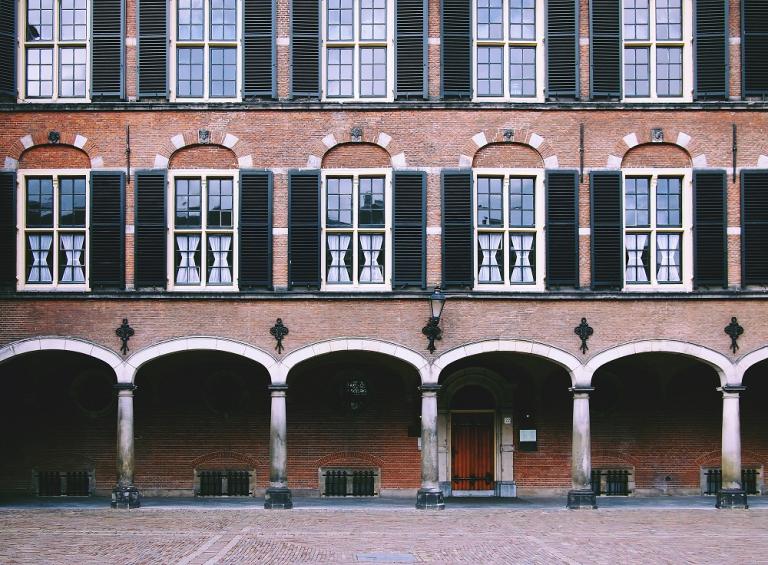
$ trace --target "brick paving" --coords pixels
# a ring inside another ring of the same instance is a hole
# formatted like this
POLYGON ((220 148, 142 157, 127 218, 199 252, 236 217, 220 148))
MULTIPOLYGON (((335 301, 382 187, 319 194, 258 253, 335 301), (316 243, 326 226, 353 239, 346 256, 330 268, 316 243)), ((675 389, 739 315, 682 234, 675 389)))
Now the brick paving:
POLYGON ((386 507, 362 506, 307 508, 290 511, 268 511, 243 505, 217 507, 191 506, 147 507, 131 511, 106 509, 93 506, 49 508, 37 507, 0 507, 0 564, 43 563, 112 564, 176 563, 184 565, 246 563, 519 563, 530 564, 729 563, 768 563, 768 508, 762 505, 748 511, 719 511, 709 508, 614 507, 591 511, 571 511, 554 507, 454 507, 442 512, 420 512, 402 505, 386 507))

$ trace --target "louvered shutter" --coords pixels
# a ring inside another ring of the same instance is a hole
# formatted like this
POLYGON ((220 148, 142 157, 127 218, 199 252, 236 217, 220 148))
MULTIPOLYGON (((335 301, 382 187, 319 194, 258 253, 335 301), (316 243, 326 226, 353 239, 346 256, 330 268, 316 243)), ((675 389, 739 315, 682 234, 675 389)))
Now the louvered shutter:
POLYGON ((16 0, 0 0, 0 99, 15 101, 17 93, 16 82, 16 0))
POLYGON ((548 288, 561 286, 578 287, 579 283, 578 276, 578 173, 574 171, 546 171, 546 284, 548 288))
POLYGON ((442 175, 442 216, 443 220, 442 239, 443 287, 472 287, 474 283, 473 259, 474 255, 473 218, 472 174, 468 171, 444 171, 442 175))
POLYGON ((768 171, 760 170, 742 171, 741 179, 742 191, 742 285, 763 285, 768 284, 768 171))
POLYGON ((292 74, 291 93, 293 97, 301 97, 320 98, 320 92, 320 4, 319 0, 292 0, 291 47, 291 60, 292 74))
POLYGON ((723 288, 727 287, 727 233, 726 228, 727 184, 726 173, 722 171, 695 171, 693 179, 694 219, 693 225, 694 247, 694 287, 712 287, 723 288))
POLYGON ((441 72, 442 92, 443 98, 462 98, 466 99, 472 97, 472 72, 471 63, 472 33, 471 0, 442 0, 441 7, 442 26, 441 41, 441 57, 442 65, 441 72))
POLYGON ((167 66, 168 56, 168 25, 167 0, 137 0, 138 6, 138 21, 137 25, 138 43, 138 97, 168 97, 168 70, 167 66))
POLYGON ((123 289, 125 285, 125 244, 124 237, 125 175, 121 172, 93 171, 91 175, 91 197, 89 230, 90 236, 89 269, 90 287, 94 290, 108 290, 123 289))
POLYGON ((579 99, 578 80, 579 56, 578 25, 578 2, 574 0, 548 0, 547 4, 546 43, 547 69, 547 98, 564 98, 579 99))
POLYGON ((768 53, 768 3, 764 0, 742 0, 742 70, 743 96, 763 96, 768 95, 768 66, 766 62, 766 53, 768 53))
POLYGON ((16 177, 14 172, 0 172, 0 288, 15 289, 16 282, 16 177))
POLYGON ((124 5, 123 0, 101 0, 92 3, 92 35, 91 44, 92 76, 91 89, 93 99, 123 99, 124 87, 124 5))
POLYGON ((596 290, 605 289, 621 289, 623 285, 623 255, 624 251, 622 227, 622 174, 617 171, 600 171, 591 173, 591 246, 592 288, 596 290))
POLYGON ((590 0, 590 25, 591 29, 590 46, 590 88, 592 98, 620 98, 622 91, 622 55, 621 32, 621 4, 619 0, 590 0))
POLYGON ((243 94, 245 98, 262 97, 277 98, 276 87, 275 18, 275 2, 271 0, 243 0, 243 55, 244 59, 243 80, 243 94))
POLYGON ((289 269, 289 288, 309 288, 320 289, 320 258, 321 248, 320 239, 321 235, 320 226, 320 171, 293 171, 289 175, 288 247, 289 269))
POLYGON ((727 99, 728 93, 728 61, 729 55, 728 32, 728 15, 727 0, 695 0, 694 33, 695 83, 695 99, 727 99))
POLYGON ((241 170, 240 175, 239 238, 239 285, 240 291, 255 288, 272 288, 272 248, 271 229, 272 173, 267 171, 257 171, 241 170))
POLYGON ((426 288, 426 174, 422 172, 395 172, 393 180, 393 206, 394 214, 393 237, 393 288, 413 286, 426 288))
POLYGON ((136 173, 135 188, 136 211, 135 216, 135 284, 136 288, 145 287, 158 287, 165 288, 167 283, 166 248, 167 237, 166 216, 166 171, 141 171, 136 173))
POLYGON ((409 98, 427 98, 427 14, 428 10, 426 0, 396 0, 395 60, 396 70, 396 98, 400 99, 409 98))

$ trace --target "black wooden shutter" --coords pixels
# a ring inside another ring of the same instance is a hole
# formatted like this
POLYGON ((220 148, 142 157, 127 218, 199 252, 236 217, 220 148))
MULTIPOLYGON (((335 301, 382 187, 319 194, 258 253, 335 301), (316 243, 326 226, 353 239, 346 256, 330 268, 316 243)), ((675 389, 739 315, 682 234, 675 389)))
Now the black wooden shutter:
POLYGON ((393 206, 394 214, 393 237, 393 288, 412 286, 426 288, 426 174, 422 172, 395 172, 393 180, 393 206))
POLYGON ((243 78, 243 94, 244 98, 261 97, 277 98, 276 87, 275 18, 275 0, 243 0, 243 55, 244 59, 243 78))
POLYGON ((92 290, 107 289, 123 289, 125 285, 125 234, 124 219, 125 197, 125 174, 121 172, 93 171, 91 175, 90 239, 90 286, 92 290))
POLYGON ((471 288, 474 284, 474 251, 473 220, 472 173, 468 171, 444 171, 442 175, 442 216, 443 222, 442 243, 443 286, 447 287, 456 286, 471 288))
POLYGON ((620 98, 622 91, 622 73, 621 4, 619 0, 590 0, 590 60, 591 64, 590 75, 590 88, 592 98, 620 98))
POLYGON ((241 170, 240 175, 239 241, 239 290, 255 288, 272 288, 272 241, 271 234, 272 223, 271 210, 273 173, 266 171, 241 170))
POLYGON ((16 223, 16 175, 12 172, 0 172, 0 288, 16 289, 16 246, 17 242, 16 223))
POLYGON ((165 287, 167 283, 166 248, 167 237, 166 218, 166 171, 141 171, 136 173, 135 184, 136 202, 135 225, 135 287, 165 287))
POLYGON ((0 99, 4 99, 15 101, 17 93, 16 88, 16 0, 0 0, 0 99))
POLYGON ((768 95, 768 64, 766 64, 766 55, 768 51, 768 3, 764 0, 742 0, 742 35, 741 42, 742 52, 743 96, 763 96, 768 95))
POLYGON ((591 249, 592 289, 621 289, 623 285, 623 257, 624 251, 622 227, 622 174, 617 171, 599 171, 591 173, 591 249))
POLYGON ((760 170, 741 171, 742 196, 742 285, 763 285, 768 284, 768 171, 760 170))
POLYGON ((138 38, 138 97, 167 97, 168 93, 168 17, 166 0, 137 0, 138 8, 137 34, 138 38))
POLYGON ((441 77, 443 98, 472 98, 472 70, 471 65, 472 33, 471 0, 441 0, 441 77))
POLYGON ((546 171, 546 284, 548 288, 560 286, 579 287, 578 250, 578 171, 546 171))
POLYGON ((727 0, 695 0, 694 17, 695 99, 727 99, 728 93, 729 44, 728 35, 728 15, 727 0))
POLYGON ((320 98, 320 0, 292 0, 291 23, 291 60, 292 72, 291 93, 293 97, 301 97, 320 98))
POLYGON ((723 288, 727 287, 727 219, 726 215, 727 197, 727 180, 725 171, 695 171, 693 179, 694 213, 693 233, 694 237, 694 287, 714 287, 723 288))
POLYGON ((294 171, 289 174, 288 248, 289 268, 289 288, 320 288, 320 274, 321 233, 320 228, 320 171, 294 171))
POLYGON ((121 99, 124 95, 124 40, 125 16, 123 0, 100 0, 92 3, 92 79, 91 86, 93 99, 121 99))
POLYGON ((410 98, 428 98, 427 85, 427 17, 428 9, 426 0, 396 0, 395 58, 396 62, 396 82, 395 93, 397 99, 410 98))
POLYGON ((546 26, 547 98, 562 98, 579 99, 578 83, 579 53, 578 22, 578 0, 549 0, 546 7, 547 21, 546 26))

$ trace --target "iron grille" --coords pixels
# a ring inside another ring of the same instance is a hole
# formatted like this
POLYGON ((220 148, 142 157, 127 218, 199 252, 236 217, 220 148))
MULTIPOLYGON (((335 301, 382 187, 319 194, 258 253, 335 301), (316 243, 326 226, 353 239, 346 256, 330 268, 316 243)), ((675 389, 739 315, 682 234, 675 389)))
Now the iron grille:
POLYGON ((82 497, 91 495, 91 473, 87 471, 41 471, 37 473, 37 488, 38 496, 46 497, 61 496, 75 496, 82 497))
POLYGON ((198 494, 200 496, 250 496, 250 472, 246 470, 205 470, 198 472, 200 484, 198 494))
POLYGON ((593 492, 597 495, 620 496, 626 496, 630 495, 629 478, 631 475, 631 471, 624 469, 594 469, 591 475, 591 484, 593 492))
POLYGON ((322 472, 323 496, 332 497, 342 497, 351 496, 355 497, 376 496, 376 480, 378 477, 378 472, 373 469, 327 469, 322 472))
MULTIPOLYGON (((758 469, 750 468, 752 469, 742 469, 741 475, 742 487, 748 495, 759 495, 758 480, 759 473, 758 469)), ((709 469, 705 471, 706 485, 704 495, 716 495, 722 488, 722 471, 719 469, 709 469)))

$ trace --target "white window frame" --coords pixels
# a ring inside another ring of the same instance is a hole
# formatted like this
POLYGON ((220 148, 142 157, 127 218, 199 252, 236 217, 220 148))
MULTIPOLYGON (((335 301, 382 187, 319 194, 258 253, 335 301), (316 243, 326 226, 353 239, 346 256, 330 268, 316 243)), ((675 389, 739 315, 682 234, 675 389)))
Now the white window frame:
POLYGON ((692 0, 682 0, 681 4, 682 14, 682 39, 676 40, 656 40, 656 0, 649 0, 649 40, 628 40, 624 38, 623 27, 624 4, 622 0, 620 5, 621 11, 621 35, 622 39, 621 54, 622 100, 629 103, 640 102, 693 102, 693 41, 692 20, 693 9, 692 0), (657 83, 656 52, 658 47, 674 47, 682 49, 682 96, 658 96, 657 91, 657 83), (648 97, 626 97, 625 90, 624 54, 627 47, 643 47, 649 49, 649 77, 650 85, 648 97))
POLYGON ((472 14, 471 18, 472 32, 472 49, 471 53, 473 98, 473 102, 543 102, 545 98, 545 45, 544 41, 545 31, 545 0, 536 0, 535 7, 535 39, 509 39, 509 0, 503 0, 502 7, 502 24, 504 39, 477 39, 477 0, 472 0, 472 14), (535 63, 536 67, 536 81, 535 96, 510 96, 510 47, 535 47, 536 51, 535 63), (503 96, 478 96, 477 52, 478 47, 503 47, 503 60, 502 65, 503 71, 502 80, 504 92, 503 96))
POLYGON ((622 173, 622 266, 623 290, 629 292, 670 292, 691 291, 693 287, 693 201, 692 170, 685 168, 623 168, 622 173), (659 177, 681 177, 681 227, 656 227, 656 190, 659 177), (681 258, 682 266, 680 283, 658 283, 657 278, 657 253, 656 236, 657 232, 668 233, 672 232, 681 234, 681 258), (625 200, 626 181, 627 177, 643 177, 650 178, 649 227, 626 227, 625 200), (627 254, 625 236, 632 233, 648 233, 650 250, 650 270, 648 283, 626 283, 627 254))
POLYGON ((475 168, 473 172, 473 247, 474 291, 492 291, 533 292, 544 291, 546 274, 545 269, 545 207, 544 170, 535 168, 508 169, 504 168, 475 168), (531 284, 510 282, 510 247, 509 238, 510 234, 519 232, 535 233, 535 282, 531 284), (480 256, 477 248, 480 233, 491 233, 503 233, 504 253, 504 284, 484 283, 479 282, 479 270, 480 256), (483 228, 478 226, 478 198, 477 194, 479 177, 503 177, 502 203, 503 207, 503 226, 483 228), (534 178, 534 227, 509 227, 509 178, 534 178))
POLYGON ((387 291, 391 290, 393 256, 392 241, 393 210, 392 191, 392 168, 362 168, 360 169, 322 169, 321 180, 321 244, 320 248, 321 258, 321 291, 354 292, 387 291), (385 221, 385 228, 376 228, 360 227, 358 223, 359 207, 359 177, 384 177, 385 221), (374 232, 383 233, 384 237, 385 260, 384 265, 384 283, 359 283, 359 237, 360 232, 374 232), (353 181, 352 192, 352 225, 348 227, 328 228, 326 224, 327 218, 327 177, 352 177, 353 181), (327 235, 335 232, 342 233, 352 233, 352 283, 327 283, 327 235))
POLYGON ((178 0, 172 0, 169 10, 170 48, 168 57, 169 65, 169 82, 170 102, 239 102, 242 98, 243 57, 242 46, 242 2, 236 0, 236 38, 232 40, 214 40, 210 39, 211 13, 211 0, 203 0, 204 20, 204 40, 178 40, 178 0), (210 97, 210 89, 211 72, 210 65, 210 52, 212 47, 236 48, 236 84, 234 97, 210 97), (179 48, 203 48, 203 97, 181 97, 177 95, 178 80, 177 53, 179 48))
POLYGON ((353 0, 353 39, 328 41, 327 36, 327 0, 321 0, 321 99, 325 101, 340 102, 340 103, 365 101, 374 102, 394 102, 395 79, 394 36, 395 19, 394 14, 394 7, 396 0, 386 0, 387 5, 386 30, 386 41, 360 39, 360 0, 353 0), (361 96, 360 91, 360 47, 386 47, 387 61, 387 75, 386 96, 361 96), (327 96, 327 52, 329 48, 353 48, 353 96, 327 96))
POLYGON ((79 292, 90 291, 89 279, 90 253, 90 227, 91 169, 21 169, 17 171, 17 249, 17 290, 21 291, 64 292, 79 292), (26 190, 28 177, 53 177, 53 225, 49 228, 26 228, 26 190), (86 195, 85 228, 59 227, 60 197, 60 177, 85 177, 86 195), (53 255, 51 268, 52 280, 51 284, 27 283, 26 254, 27 232, 49 232, 53 234, 51 253, 53 255), (59 281, 59 267, 60 261, 59 236, 60 232, 73 232, 73 231, 85 233, 85 250, 83 259, 85 283, 63 283, 59 281))
POLYGON ((86 40, 60 40, 61 0, 53 0, 53 39, 49 41, 27 41, 26 36, 29 0, 21 0, 18 5, 20 13, 17 19, 18 28, 17 33, 17 67, 18 101, 28 103, 74 103, 91 102, 91 70, 92 0, 87 0, 87 9, 86 40), (50 47, 53 53, 53 95, 49 97, 28 97, 27 92, 27 48, 44 48, 50 47), (85 47, 86 54, 85 97, 61 97, 60 92, 61 69, 59 64, 60 54, 60 49, 69 47, 85 47))
POLYGON ((168 171, 167 191, 169 204, 167 208, 167 279, 169 291, 184 292, 233 292, 238 290, 239 260, 239 173, 236 169, 173 169, 168 171), (215 233, 223 232, 232 234, 232 285, 208 284, 207 239, 208 232, 215 233), (176 204, 175 190, 177 178, 201 178, 201 227, 175 227, 176 204), (208 178, 231 178, 233 182, 233 195, 232 228, 207 227, 208 178), (176 284, 175 248, 176 244, 175 235, 192 234, 201 234, 200 243, 200 284, 176 284))

